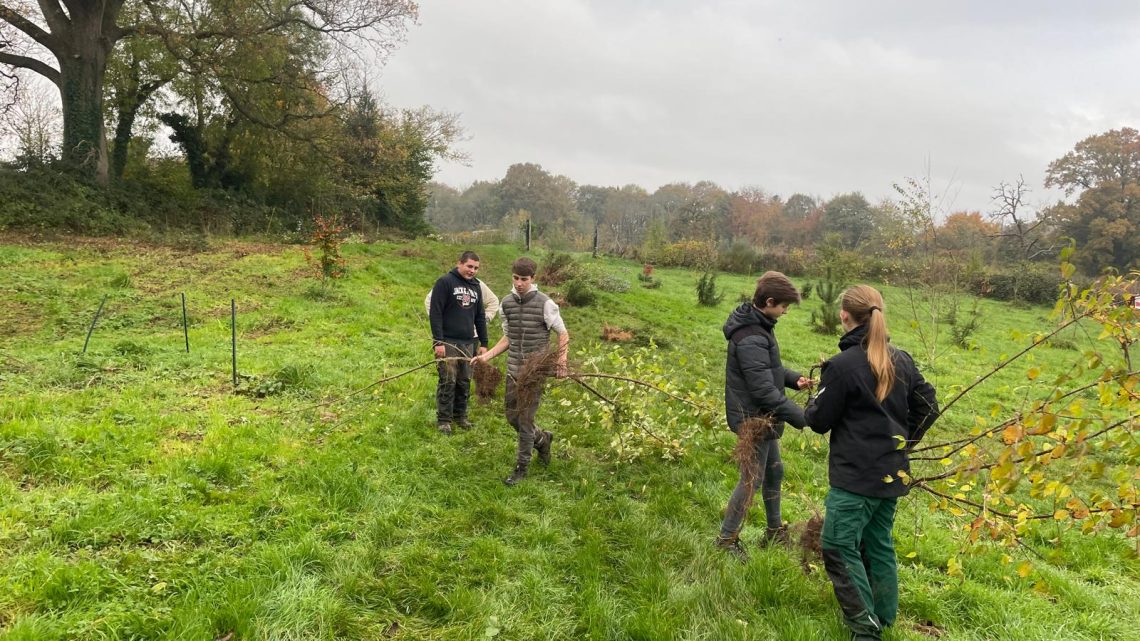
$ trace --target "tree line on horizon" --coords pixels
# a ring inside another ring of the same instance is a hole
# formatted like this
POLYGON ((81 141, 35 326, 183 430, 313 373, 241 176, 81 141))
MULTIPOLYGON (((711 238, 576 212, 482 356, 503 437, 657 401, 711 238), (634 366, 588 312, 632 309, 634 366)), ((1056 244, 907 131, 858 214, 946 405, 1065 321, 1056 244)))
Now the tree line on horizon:
POLYGON ((553 248, 584 250, 592 248, 596 231, 599 252, 658 263, 665 247, 686 243, 693 252, 711 247, 724 256, 759 250, 769 255, 817 251, 858 252, 870 259, 897 259, 928 248, 953 258, 987 265, 1054 264, 1061 248, 1074 241, 1080 268, 1092 276, 1109 267, 1123 272, 1140 266, 1140 133, 1126 127, 1086 138, 1047 168, 1045 186, 1061 188, 1072 199, 1039 208, 1029 203, 1030 186, 1021 178, 995 186, 990 208, 985 211, 941 211, 931 196, 928 179, 908 178, 895 185, 896 197, 872 203, 857 190, 825 199, 797 192, 785 198, 756 186, 729 191, 711 181, 669 183, 651 192, 637 185, 607 186, 579 184, 567 176, 552 174, 533 162, 513 164, 499 181, 478 181, 461 190, 433 181, 426 218, 443 233, 471 232, 476 237, 516 238, 521 225, 530 219, 534 238, 553 248))

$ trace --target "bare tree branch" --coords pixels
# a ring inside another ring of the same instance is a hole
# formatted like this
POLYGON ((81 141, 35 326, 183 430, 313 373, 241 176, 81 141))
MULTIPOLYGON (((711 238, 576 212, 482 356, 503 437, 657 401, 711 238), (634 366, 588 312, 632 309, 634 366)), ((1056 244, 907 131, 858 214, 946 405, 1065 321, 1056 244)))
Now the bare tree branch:
POLYGON ((44 77, 52 82, 58 87, 60 83, 60 75, 58 71, 42 61, 25 56, 5 53, 0 50, 0 63, 9 65, 16 67, 30 70, 44 77))
POLYGON ((49 28, 53 33, 57 34, 65 32, 69 25, 70 21, 60 5, 58 0, 38 0, 39 7, 49 28))
MULTIPOLYGON (((24 16, 6 4, 0 4, 0 20, 7 23, 54 53, 58 53, 61 48, 61 44, 58 39, 24 16)), ((18 65, 25 68, 32 68, 26 65, 18 65)))

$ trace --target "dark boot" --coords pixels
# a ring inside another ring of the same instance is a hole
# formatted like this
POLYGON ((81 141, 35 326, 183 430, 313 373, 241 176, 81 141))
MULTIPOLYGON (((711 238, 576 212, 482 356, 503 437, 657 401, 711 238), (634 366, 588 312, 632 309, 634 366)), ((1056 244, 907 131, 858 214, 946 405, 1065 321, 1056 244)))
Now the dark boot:
POLYGON ((542 440, 540 443, 536 443, 535 448, 538 454, 539 460, 543 465, 549 465, 551 461, 551 448, 553 436, 550 431, 542 431, 542 440))
POLYGON ((726 538, 719 535, 715 541, 715 546, 719 549, 723 550, 731 554, 742 563, 747 563, 749 557, 747 552, 741 544, 736 536, 726 538))
POLYGON ((775 545, 779 545, 790 548, 793 544, 788 529, 786 525, 782 525, 776 528, 768 527, 760 541, 760 547, 769 547, 775 545))
POLYGON ((449 436, 452 435, 452 427, 450 423, 438 423, 438 430, 441 434, 449 436))
POLYGON ((527 476, 527 467, 525 466, 516 465, 511 475, 504 479, 504 484, 508 486, 514 486, 527 476))

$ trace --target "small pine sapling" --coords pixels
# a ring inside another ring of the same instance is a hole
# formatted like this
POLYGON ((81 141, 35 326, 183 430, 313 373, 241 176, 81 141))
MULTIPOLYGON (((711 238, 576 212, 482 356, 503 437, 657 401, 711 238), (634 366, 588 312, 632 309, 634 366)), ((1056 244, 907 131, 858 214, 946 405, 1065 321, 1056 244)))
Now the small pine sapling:
POLYGON ((816 283, 814 287, 815 292, 820 301, 819 309, 812 311, 811 322, 815 332, 826 335, 833 335, 838 333, 841 323, 839 316, 839 296, 843 288, 839 282, 832 280, 832 273, 829 267, 826 273, 825 279, 816 283))
POLYGON ((702 275, 698 282, 696 288, 698 301, 699 305, 712 307, 720 304, 724 297, 724 293, 717 290, 716 283, 716 274, 710 271, 706 271, 702 275))

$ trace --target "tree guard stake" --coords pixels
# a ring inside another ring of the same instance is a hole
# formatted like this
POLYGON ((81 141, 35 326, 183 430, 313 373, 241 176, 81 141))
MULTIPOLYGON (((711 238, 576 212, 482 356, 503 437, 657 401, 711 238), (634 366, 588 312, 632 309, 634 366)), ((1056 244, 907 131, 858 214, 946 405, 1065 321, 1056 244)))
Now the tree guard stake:
POLYGON ((190 353, 190 347, 188 335, 188 328, 186 304, 186 297, 184 292, 181 293, 182 312, 182 316, 184 332, 185 346, 186 353, 190 353))
POLYGON ((238 387, 237 357, 236 344, 236 300, 231 298, 231 334, 232 356, 232 370, 233 386, 238 387))
POLYGON ((92 320, 88 330, 83 348, 82 353, 86 353, 90 339, 98 319, 100 316, 106 301, 109 296, 105 294, 92 320))

